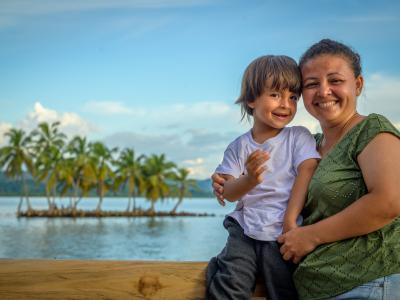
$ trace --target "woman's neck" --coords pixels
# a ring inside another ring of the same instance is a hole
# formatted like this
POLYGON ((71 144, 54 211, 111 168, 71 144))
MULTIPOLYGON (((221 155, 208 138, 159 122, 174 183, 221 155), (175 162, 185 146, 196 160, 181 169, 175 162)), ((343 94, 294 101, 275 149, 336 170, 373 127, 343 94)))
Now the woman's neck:
POLYGON ((323 135, 323 139, 320 145, 320 150, 321 155, 324 155, 340 141, 348 131, 361 121, 364 117, 360 115, 357 111, 355 111, 341 122, 337 124, 332 125, 328 125, 322 126, 323 135))

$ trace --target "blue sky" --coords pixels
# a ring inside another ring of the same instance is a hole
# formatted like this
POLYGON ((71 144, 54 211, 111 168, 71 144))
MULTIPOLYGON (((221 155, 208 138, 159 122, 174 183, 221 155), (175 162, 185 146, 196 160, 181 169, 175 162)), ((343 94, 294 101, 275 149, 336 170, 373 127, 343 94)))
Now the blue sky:
MULTIPOLYGON (((192 177, 206 179, 219 162, 226 146, 233 138, 247 130, 249 125, 240 121, 240 109, 233 104, 239 92, 242 72, 251 60, 263 54, 285 54, 297 59, 313 43, 324 37, 333 38, 351 45, 361 54, 366 85, 363 95, 359 99, 359 110, 363 113, 377 112, 385 114, 400 128, 400 109, 398 93, 400 89, 400 3, 396 1, 342 0, 299 1, 165 0, 94 0, 88 1, 66 0, 0 0, 0 145, 5 143, 3 133, 13 126, 30 130, 40 121, 61 121, 62 129, 70 135, 78 134, 106 142, 109 146, 132 147, 139 153, 166 153, 168 158, 192 170, 192 177)), ((317 123, 301 107, 293 124, 304 124, 313 132, 318 131, 317 123)))

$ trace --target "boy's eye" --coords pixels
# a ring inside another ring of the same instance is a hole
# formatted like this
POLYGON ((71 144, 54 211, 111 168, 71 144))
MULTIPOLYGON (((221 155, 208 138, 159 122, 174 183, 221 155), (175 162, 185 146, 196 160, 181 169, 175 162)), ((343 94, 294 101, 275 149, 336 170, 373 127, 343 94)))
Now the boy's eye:
POLYGON ((280 94, 278 93, 270 93, 270 97, 277 98, 281 97, 280 96, 280 94))
POLYGON ((289 98, 293 101, 296 102, 299 100, 299 96, 295 95, 293 95, 289 98))

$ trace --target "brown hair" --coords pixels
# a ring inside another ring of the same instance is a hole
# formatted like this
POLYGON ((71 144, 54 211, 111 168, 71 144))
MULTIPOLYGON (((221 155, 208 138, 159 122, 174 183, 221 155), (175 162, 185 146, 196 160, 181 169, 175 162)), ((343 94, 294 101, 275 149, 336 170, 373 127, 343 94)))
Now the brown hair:
POLYGON ((248 106, 248 103, 254 102, 257 98, 263 94, 267 88, 279 91, 286 89, 300 96, 301 92, 301 73, 295 60, 287 56, 279 55, 280 56, 270 55, 262 56, 252 61, 246 69, 243 75, 241 87, 241 92, 239 97, 235 103, 241 105, 242 117, 242 121, 247 116, 253 116, 253 109, 248 106))
POLYGON ((306 62, 312 59, 322 55, 335 55, 340 56, 346 60, 349 64, 353 71, 355 77, 360 76, 362 71, 361 64, 361 58, 359 54, 355 50, 348 46, 337 41, 332 40, 328 39, 323 39, 318 42, 312 45, 301 57, 299 62, 300 70, 306 62))

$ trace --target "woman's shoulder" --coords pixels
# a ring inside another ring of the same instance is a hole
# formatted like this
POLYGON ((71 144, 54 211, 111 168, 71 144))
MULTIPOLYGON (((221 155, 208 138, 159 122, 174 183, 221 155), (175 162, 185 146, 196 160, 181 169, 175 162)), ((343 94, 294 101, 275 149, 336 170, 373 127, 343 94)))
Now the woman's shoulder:
POLYGON ((383 133, 389 133, 400 138, 400 133, 398 129, 384 116, 376 113, 372 113, 367 116, 364 120, 357 124, 355 130, 351 133, 349 137, 353 144, 356 155, 360 154, 367 144, 375 138, 378 134, 383 133))
POLYGON ((380 114, 375 113, 371 113, 373 114, 369 114, 361 123, 361 124, 359 132, 364 132, 365 137, 368 138, 372 138, 376 135, 382 132, 388 132, 398 136, 400 136, 400 132, 399 131, 389 119, 384 116, 380 114))

